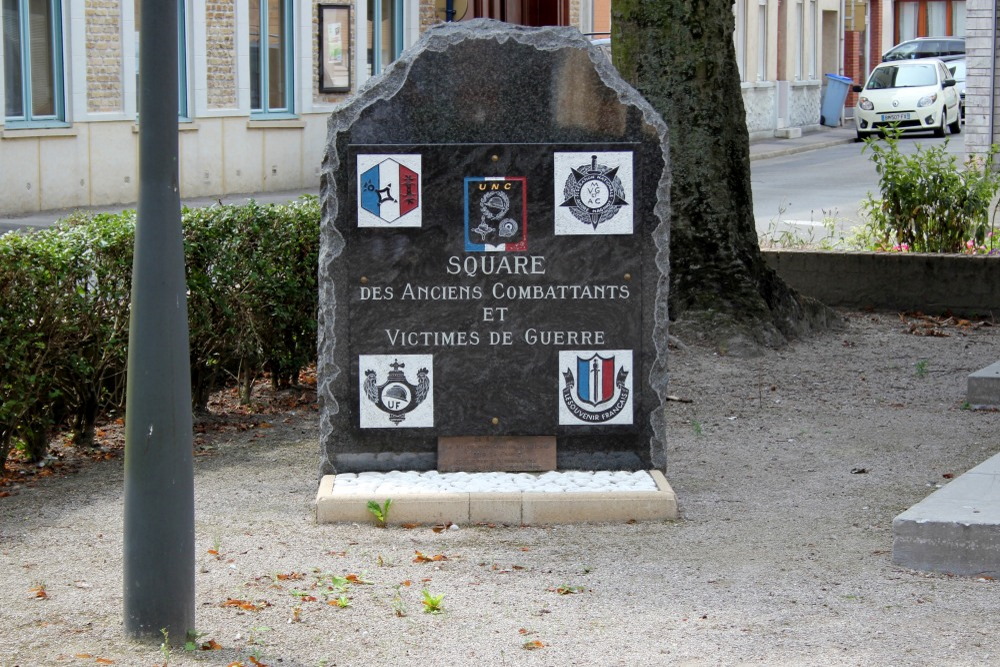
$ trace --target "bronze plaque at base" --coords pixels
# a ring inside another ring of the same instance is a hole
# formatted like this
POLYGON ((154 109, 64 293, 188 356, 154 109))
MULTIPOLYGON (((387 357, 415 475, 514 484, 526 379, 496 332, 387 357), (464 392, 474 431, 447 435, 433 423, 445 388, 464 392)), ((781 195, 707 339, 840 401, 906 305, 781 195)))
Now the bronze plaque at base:
POLYGON ((439 472, 530 472, 556 470, 556 436, 459 436, 457 437, 438 437, 437 468, 439 472))

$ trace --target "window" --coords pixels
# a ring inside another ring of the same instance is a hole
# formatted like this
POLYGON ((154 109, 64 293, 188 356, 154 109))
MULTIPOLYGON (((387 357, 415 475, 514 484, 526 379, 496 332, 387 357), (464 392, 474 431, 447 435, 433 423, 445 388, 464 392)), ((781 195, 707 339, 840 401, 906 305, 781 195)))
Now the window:
POLYGON ((898 6, 898 26, 897 33, 899 37, 899 41, 903 41, 913 39, 917 36, 917 22, 919 6, 915 3, 906 3, 898 6))
POLYGON ((947 3, 943 0, 932 0, 927 3, 927 35, 932 36, 944 35, 948 34, 947 19, 947 3))
POLYGON ((936 37, 945 36, 956 36, 960 37, 965 35, 965 26, 966 4, 965 0, 895 0, 895 34, 897 43, 922 36, 936 37))
MULTIPOLYGON (((188 118, 186 45, 185 10, 185 0, 177 0, 178 10, 177 18, 178 22, 178 116, 184 119, 188 118)), ((136 74, 136 94, 138 100, 139 82, 139 65, 140 23, 141 16, 140 12, 141 0, 134 0, 135 50, 136 74)))
POLYGON ((966 1, 952 1, 952 28, 950 34, 956 36, 965 36, 966 1))
POLYGON ((757 76, 757 81, 762 81, 767 80, 767 0, 759 0, 758 11, 757 76))
POLYGON ((250 17, 250 66, 251 112, 262 114, 290 114, 294 111, 292 101, 292 0, 249 0, 250 17))
POLYGON ((367 68, 369 76, 381 73, 388 64, 399 56, 402 50, 403 35, 402 4, 401 0, 367 0, 367 33, 369 37, 367 59, 367 68))
POLYGON ((8 124, 22 123, 36 125, 61 124, 63 120, 63 98, 61 8, 59 0, 2 0, 3 27, 5 116, 8 124))
POLYGON ((809 0, 809 7, 808 21, 809 41, 808 78, 815 80, 818 78, 817 73, 819 42, 818 19, 817 4, 816 0, 809 0))
POLYGON ((803 0, 798 0, 796 7, 796 26, 798 38, 798 47, 796 50, 796 80, 805 80, 806 35, 805 26, 805 12, 803 0))

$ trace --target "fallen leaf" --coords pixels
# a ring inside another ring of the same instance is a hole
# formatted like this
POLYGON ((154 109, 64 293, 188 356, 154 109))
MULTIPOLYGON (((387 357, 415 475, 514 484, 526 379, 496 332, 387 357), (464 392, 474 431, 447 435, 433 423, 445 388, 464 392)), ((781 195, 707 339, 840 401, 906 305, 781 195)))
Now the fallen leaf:
POLYGON ((88 659, 93 657, 92 654, 82 653, 78 654, 75 654, 74 657, 80 659, 88 659))
POLYGON ((866 468, 856 467, 851 469, 850 473, 853 474, 865 474, 869 472, 866 468))
POLYGON ((422 525, 418 522, 415 523, 407 523, 401 524, 401 527, 405 529, 413 529, 422 525))
POLYGON ((328 550, 327 555, 329 555, 341 557, 346 557, 347 553, 346 551, 329 551, 328 550))
POLYGON ((259 611, 271 605, 269 602, 263 601, 256 603, 246 600, 229 598, 219 606, 226 607, 236 607, 244 611, 259 611))
POLYGON ((344 577, 347 581, 355 584, 372 584, 371 581, 361 579, 357 574, 348 574, 344 577))
POLYGON ((954 478, 954 474, 952 473, 944 473, 942 476, 943 478, 948 479, 952 479, 954 478))
POLYGON ((545 647, 544 643, 538 640, 529 640, 522 645, 524 649, 529 650, 534 650, 539 649, 545 647))
POLYGON ((415 557, 413 560, 414 563, 419 563, 438 562, 448 560, 448 557, 443 554, 438 554, 431 556, 427 556, 419 551, 415 551, 415 557))
POLYGON ((403 580, 400 585, 407 587, 411 586, 412 582, 411 580, 403 580))
POLYGON ((94 661, 98 664, 104 665, 108 665, 115 664, 115 661, 110 659, 102 658, 98 658, 94 661))
POLYGON ((204 651, 220 650, 223 648, 222 645, 217 642, 213 639, 207 641, 202 643, 199 648, 204 651))
POLYGON ((276 579, 283 580, 299 580, 303 579, 305 575, 302 573, 294 572, 284 574, 278 574, 276 579))

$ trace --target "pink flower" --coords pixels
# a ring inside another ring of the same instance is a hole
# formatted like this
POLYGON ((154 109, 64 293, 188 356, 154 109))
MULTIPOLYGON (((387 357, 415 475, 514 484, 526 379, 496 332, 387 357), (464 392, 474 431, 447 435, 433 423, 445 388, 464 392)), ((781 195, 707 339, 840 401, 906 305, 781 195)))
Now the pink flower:
POLYGON ((966 245, 967 249, 971 249, 970 250, 975 248, 975 244, 973 240, 967 240, 966 245))

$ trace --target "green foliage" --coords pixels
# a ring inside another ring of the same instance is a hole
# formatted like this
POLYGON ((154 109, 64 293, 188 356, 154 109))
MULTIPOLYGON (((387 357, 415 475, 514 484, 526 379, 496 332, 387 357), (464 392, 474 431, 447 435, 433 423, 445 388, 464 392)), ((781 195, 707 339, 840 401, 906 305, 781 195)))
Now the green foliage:
POLYGON ((375 517, 378 526, 384 528, 388 519, 390 509, 392 502, 391 498, 387 498, 384 504, 380 506, 375 500, 369 500, 366 506, 368 511, 375 517))
POLYGON ((883 142, 873 138, 866 139, 863 151, 869 151, 878 173, 881 198, 876 199, 870 192, 862 207, 868 221, 859 236, 859 241, 875 250, 963 253, 970 249, 991 250, 993 240, 989 204, 1000 183, 1000 177, 993 168, 997 147, 993 146, 985 158, 970 158, 960 170, 956 156, 946 153, 946 144, 926 148, 918 145, 915 154, 905 155, 899 148, 900 130, 886 130, 883 142))
POLYGON ((432 595, 428 589, 422 589, 422 603, 424 606, 423 612, 427 613, 438 614, 443 612, 443 602, 444 594, 438 595, 432 595))
MULTIPOLYGON (((51 228, 28 234, 9 233, 0 237, 0 301, 5 305, 0 322, 0 468, 16 446, 30 462, 43 460, 54 427, 69 428, 76 446, 91 446, 98 416, 124 408, 133 252, 136 218, 134 210, 117 214, 73 214, 51 228)), ((240 378, 244 400, 249 400, 252 381, 267 369, 278 387, 296 384, 299 370, 315 358, 316 340, 319 204, 316 197, 305 197, 287 205, 220 206, 182 211, 187 277, 193 396, 196 408, 207 407, 208 394, 228 377, 240 378)))

